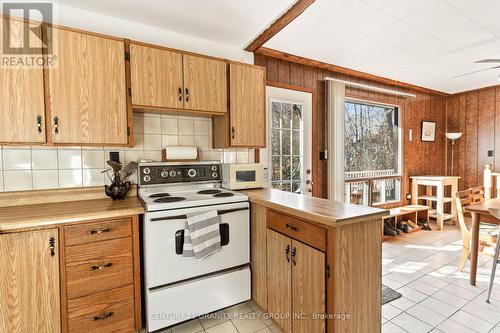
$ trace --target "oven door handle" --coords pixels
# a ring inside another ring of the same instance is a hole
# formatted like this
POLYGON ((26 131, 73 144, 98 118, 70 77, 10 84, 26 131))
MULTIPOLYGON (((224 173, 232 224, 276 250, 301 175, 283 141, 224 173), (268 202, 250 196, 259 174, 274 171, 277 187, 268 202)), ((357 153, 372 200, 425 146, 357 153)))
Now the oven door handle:
MULTIPOLYGON (((182 255, 183 253, 184 237, 184 230, 178 230, 175 234, 175 246, 176 254, 178 255, 182 255)), ((224 246, 229 244, 229 224, 225 223, 223 223, 219 225, 221 241, 221 246, 224 246)))
MULTIPOLYGON (((173 220, 183 220, 187 219, 187 215, 183 214, 183 215, 170 216, 157 218, 153 218, 149 221, 153 222, 157 222, 173 220)), ((218 215, 222 215, 239 211, 248 210, 249 210, 249 207, 241 207, 243 208, 238 208, 222 210, 217 210, 218 215)))

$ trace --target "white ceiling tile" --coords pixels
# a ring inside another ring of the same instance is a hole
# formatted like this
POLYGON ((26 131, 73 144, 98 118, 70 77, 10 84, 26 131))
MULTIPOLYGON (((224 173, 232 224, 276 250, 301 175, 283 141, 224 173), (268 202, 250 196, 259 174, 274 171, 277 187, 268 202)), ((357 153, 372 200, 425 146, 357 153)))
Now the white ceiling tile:
MULTIPOLYGON (((363 20, 374 11, 374 8, 359 0, 352 0, 346 4, 346 5, 331 13, 326 19, 332 24, 338 26, 349 27, 354 25, 359 21, 363 20)), ((321 0, 324 1, 329 1, 327 0, 321 0)))
POLYGON ((422 29, 438 38, 451 44, 459 48, 466 48, 477 44, 477 43, 494 39, 495 37, 492 33, 472 22, 471 20, 461 13, 456 13, 433 23, 423 26, 422 29))
POLYGON ((308 14, 313 15, 321 19, 322 19, 328 16, 333 12, 344 6, 352 0, 316 0, 306 11, 308 14))
POLYGON ((475 61, 492 58, 500 58, 500 42, 499 38, 494 40, 486 41, 467 48, 462 49, 465 53, 469 54, 474 57, 475 61))
POLYGON ((426 7, 433 3, 433 0, 394 0, 383 7, 382 10, 388 13, 397 18, 403 18, 418 10, 426 7))
POLYGON ((354 23, 350 28, 354 30, 362 33, 368 35, 374 35, 383 28, 393 24, 398 20, 390 15, 384 12, 379 10, 373 9, 373 12, 365 18, 354 23))
POLYGON ((448 54, 455 51, 457 49, 452 46, 434 37, 430 37, 430 38, 415 44, 405 49, 408 50, 407 51, 421 56, 428 59, 431 59, 448 54))
POLYGON ((481 0, 480 5, 476 4, 472 4, 461 11, 467 16, 479 25, 483 27, 497 36, 500 37, 500 1, 496 0, 481 0))
POLYGON ((456 13, 458 11, 443 0, 437 0, 427 7, 418 10, 412 13, 402 20, 413 26, 417 27, 421 27, 428 24, 432 23, 438 20, 456 13))
POLYGON ((394 0, 361 0, 371 6, 372 6, 376 8, 381 8, 389 3, 394 0))
POLYGON ((448 3, 455 8, 460 10, 464 8, 478 3, 478 1, 476 0, 446 0, 447 4, 448 3))

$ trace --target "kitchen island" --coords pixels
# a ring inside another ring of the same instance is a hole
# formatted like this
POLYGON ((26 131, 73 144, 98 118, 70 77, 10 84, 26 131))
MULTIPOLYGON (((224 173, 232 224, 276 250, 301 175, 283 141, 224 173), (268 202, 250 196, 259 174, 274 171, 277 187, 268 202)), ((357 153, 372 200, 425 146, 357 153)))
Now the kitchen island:
POLYGON ((252 299, 267 312, 273 315, 273 319, 284 332, 380 332, 381 326, 381 269, 382 265, 381 246, 381 218, 389 213, 385 210, 342 203, 319 198, 304 196, 272 189, 245 190, 251 201, 251 243, 252 299))

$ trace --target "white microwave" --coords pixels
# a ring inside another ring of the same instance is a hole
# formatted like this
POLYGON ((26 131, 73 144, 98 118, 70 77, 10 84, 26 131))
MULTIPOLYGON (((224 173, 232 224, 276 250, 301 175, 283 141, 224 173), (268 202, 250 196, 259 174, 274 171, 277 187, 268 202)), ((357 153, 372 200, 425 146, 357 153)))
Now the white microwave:
POLYGON ((222 164, 222 187, 227 189, 234 190, 244 189, 261 188, 263 187, 263 168, 262 164, 253 163, 255 164, 222 164))

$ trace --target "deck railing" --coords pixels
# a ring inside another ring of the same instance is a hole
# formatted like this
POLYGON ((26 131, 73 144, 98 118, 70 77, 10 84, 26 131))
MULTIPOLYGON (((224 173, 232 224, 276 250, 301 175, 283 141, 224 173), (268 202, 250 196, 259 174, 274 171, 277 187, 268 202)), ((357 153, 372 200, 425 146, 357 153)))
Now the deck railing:
POLYGON ((371 171, 349 172, 345 174, 345 202, 368 206, 374 206, 386 204, 392 202, 396 202, 401 200, 401 176, 395 174, 394 170, 381 170, 377 171, 371 171))

